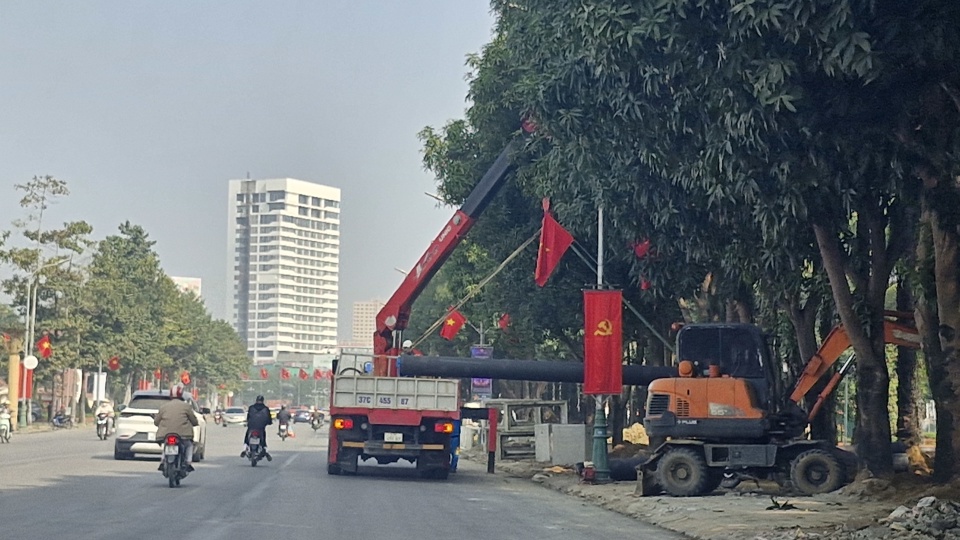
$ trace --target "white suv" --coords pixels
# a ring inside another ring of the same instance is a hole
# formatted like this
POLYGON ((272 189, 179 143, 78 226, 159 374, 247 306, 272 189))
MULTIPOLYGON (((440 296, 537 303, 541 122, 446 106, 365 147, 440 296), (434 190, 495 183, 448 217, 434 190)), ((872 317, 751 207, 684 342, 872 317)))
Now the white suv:
MULTIPOLYGON (((136 454, 161 454, 161 445, 156 442, 156 428, 153 415, 157 413, 161 405, 171 399, 167 391, 150 390, 134 392, 130 401, 122 411, 116 421, 116 434, 114 456, 116 460, 130 459, 136 454)), ((200 424, 194 428, 194 461, 200 461, 204 458, 206 441, 206 421, 204 416, 209 410, 199 408, 189 395, 185 394, 183 399, 192 406, 200 424)))

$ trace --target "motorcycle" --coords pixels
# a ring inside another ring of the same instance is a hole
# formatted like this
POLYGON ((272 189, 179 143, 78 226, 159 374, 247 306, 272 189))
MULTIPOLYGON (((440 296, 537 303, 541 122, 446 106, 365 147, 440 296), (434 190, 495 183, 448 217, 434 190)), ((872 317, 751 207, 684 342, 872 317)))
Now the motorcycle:
POLYGON ((214 413, 214 420, 215 424, 221 424, 222 418, 222 414, 219 410, 214 413))
POLYGON ((56 429, 68 429, 73 427, 73 421, 71 417, 66 415, 67 414, 59 413, 51 420, 51 425, 56 429))
POLYGON ((97 428, 97 433, 98 437, 102 440, 106 440, 108 437, 110 432, 109 423, 109 415, 105 413, 99 413, 96 420, 97 428))
POLYGON ((323 419, 322 415, 320 416, 314 417, 311 421, 311 426, 314 431, 315 431, 321 428, 323 423, 323 419))
POLYGON ((260 432, 257 430, 251 430, 248 440, 248 445, 247 458, 250 460, 251 466, 255 467, 260 460, 264 458, 265 454, 265 449, 261 444, 260 432))
POLYGON ((288 429, 288 425, 286 424, 281 424, 279 425, 279 429, 278 436, 280 437, 281 441, 284 441, 289 435, 288 429))
POLYGON ((189 473, 184 462, 184 456, 185 448, 179 435, 175 434, 167 434, 164 438, 162 453, 162 460, 161 469, 164 477, 168 478, 168 483, 171 488, 178 487, 182 479, 186 477, 189 473))
POLYGON ((4 410, 3 412, 0 412, 0 443, 6 443, 10 441, 11 427, 11 415, 8 411, 4 410))

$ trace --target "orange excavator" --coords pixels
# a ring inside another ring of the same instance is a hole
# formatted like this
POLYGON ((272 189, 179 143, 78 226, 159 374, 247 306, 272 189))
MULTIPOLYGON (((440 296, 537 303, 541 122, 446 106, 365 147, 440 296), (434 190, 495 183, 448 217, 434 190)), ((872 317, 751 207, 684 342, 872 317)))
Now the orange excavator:
MULTIPOLYGON (((765 337, 757 326, 745 324, 692 324, 681 327, 677 334, 678 376, 650 382, 644 425, 651 441, 661 441, 648 461, 638 468, 638 477, 644 495, 664 491, 675 496, 694 496, 711 492, 732 475, 789 479, 797 490, 808 495, 836 490, 848 480, 845 454, 830 443, 808 439, 804 436, 809 424, 852 365, 852 356, 837 370, 832 369, 851 344, 843 325, 835 327, 806 365, 788 399, 784 401, 773 395, 772 374, 782 366, 773 362, 765 337), (803 410, 803 403, 820 381, 832 372, 830 377, 808 411, 803 410)), ((921 341, 909 313, 885 312, 884 335, 885 343, 918 348, 921 341)))

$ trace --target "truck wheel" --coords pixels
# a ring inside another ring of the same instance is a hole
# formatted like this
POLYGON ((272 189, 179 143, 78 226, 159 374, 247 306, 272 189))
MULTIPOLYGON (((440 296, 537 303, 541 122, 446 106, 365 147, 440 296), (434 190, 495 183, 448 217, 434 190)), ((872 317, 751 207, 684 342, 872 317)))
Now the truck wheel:
POLYGON ((831 492, 839 488, 845 477, 844 471, 835 457, 826 451, 818 449, 812 449, 802 453, 793 460, 791 467, 790 478, 795 488, 802 493, 808 495, 831 492))
POLYGON ((716 478, 712 478, 703 456, 697 451, 687 448, 671 448, 659 460, 657 471, 658 481, 669 495, 684 497, 701 495, 714 490, 719 485, 719 481, 714 485, 716 478))
POLYGON ((341 475, 342 471, 339 465, 334 463, 328 463, 327 470, 328 475, 341 475))

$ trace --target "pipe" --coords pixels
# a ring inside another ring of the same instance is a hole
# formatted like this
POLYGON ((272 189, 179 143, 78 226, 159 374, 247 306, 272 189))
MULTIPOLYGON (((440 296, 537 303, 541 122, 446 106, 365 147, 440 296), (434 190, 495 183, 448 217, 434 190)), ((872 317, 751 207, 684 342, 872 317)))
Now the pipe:
MULTIPOLYGON (((553 360, 480 359, 449 357, 402 356, 397 359, 398 375, 403 376, 431 376, 447 378, 492 378, 504 380, 514 380, 582 383, 584 366, 582 362, 553 360)), ((623 385, 628 386, 646 386, 653 380, 678 376, 676 367, 667 366, 636 366, 628 365, 623 367, 623 385)))

